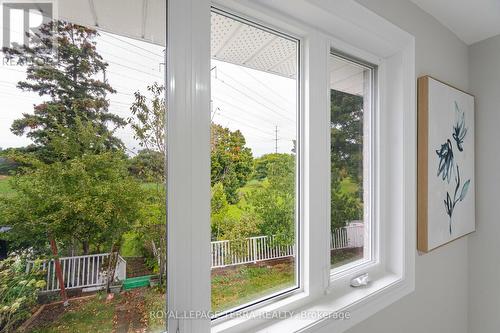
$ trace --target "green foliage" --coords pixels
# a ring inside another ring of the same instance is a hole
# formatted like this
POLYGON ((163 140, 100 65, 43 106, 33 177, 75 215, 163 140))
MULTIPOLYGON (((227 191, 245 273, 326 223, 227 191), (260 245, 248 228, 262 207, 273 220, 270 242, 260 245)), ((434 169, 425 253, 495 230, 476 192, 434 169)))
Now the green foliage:
POLYGON ((349 176, 357 183, 361 185, 363 165, 363 97, 349 94, 335 90, 331 90, 331 155, 332 171, 337 179, 338 175, 349 176))
POLYGON ((139 151, 137 155, 131 158, 130 161, 129 172, 137 178, 143 181, 150 182, 158 181, 163 179, 165 174, 164 169, 165 158, 160 152, 153 150, 148 149, 144 149, 139 151))
POLYGON ((143 149, 131 161, 131 172, 153 186, 147 186, 146 199, 141 209, 142 219, 134 227, 135 232, 140 235, 145 245, 144 250, 149 249, 151 254, 147 259, 150 264, 159 270, 160 276, 160 283, 163 283, 163 276, 166 270, 166 230, 165 225, 166 221, 165 158, 166 154, 165 145, 166 116, 165 99, 165 87, 155 82, 146 88, 150 98, 138 91, 134 93, 135 100, 130 109, 133 116, 128 120, 133 130, 135 138, 143 149))
POLYGON ((211 129, 211 182, 212 186, 217 183, 222 183, 226 194, 226 198, 229 203, 234 204, 239 201, 238 193, 238 189, 245 185, 252 171, 252 167, 253 159, 251 149, 245 146, 246 142, 244 137, 240 131, 233 132, 228 129, 216 124, 212 124, 211 129))
POLYGON ((140 235, 133 231, 129 231, 122 235, 122 240, 120 250, 120 255, 124 257, 139 257, 143 255, 144 248, 144 244, 142 239, 140 235))
POLYGON ((363 175, 363 98, 335 90, 331 90, 331 203, 331 228, 333 229, 345 226, 349 221, 363 219, 362 187, 363 175))
POLYGON ((248 191, 245 198, 249 210, 256 214, 261 223, 258 223, 260 234, 265 235, 275 235, 277 241, 283 244, 291 244, 294 240, 295 216, 295 156, 287 154, 272 154, 272 156, 268 156, 265 171, 261 174, 266 174, 266 178, 263 182, 261 187, 248 191))
POLYGON ((146 149, 155 149, 162 152, 165 152, 165 127, 166 125, 165 90, 164 86, 156 82, 151 85, 147 86, 147 91, 153 98, 147 97, 139 91, 134 92, 135 101, 130 108, 133 116, 128 120, 132 127, 135 136, 141 146, 146 149))
POLYGON ((77 126, 78 132, 67 131, 68 136, 52 138, 50 147, 59 160, 50 164, 46 164, 30 155, 18 155, 14 157, 31 166, 12 178, 11 186, 15 192, 13 196, 0 198, 0 224, 13 226, 8 235, 14 246, 29 243, 40 248, 43 244, 33 244, 33 240, 40 240, 50 232, 60 242, 71 244, 77 242, 82 245, 83 253, 87 253, 90 245, 105 245, 118 240, 121 236, 139 217, 139 209, 142 205, 143 191, 138 182, 129 176, 126 159, 123 153, 111 151, 101 152, 98 147, 99 136, 91 135, 89 124, 81 124, 81 127, 77 126), (82 155, 81 145, 72 144, 78 137, 80 142, 87 140, 98 140, 85 148, 82 155), (98 153, 92 151, 96 148, 98 153))
POLYGON ((228 203, 226 197, 223 184, 219 182, 212 186, 211 193, 211 210, 212 214, 218 214, 222 212, 226 212, 228 207, 228 203))
POLYGON ((348 192, 342 189, 341 183, 338 180, 332 183, 331 192, 331 230, 338 228, 343 227, 349 222, 355 220, 359 220, 363 218, 362 214, 363 210, 362 204, 356 195, 356 193, 348 192))
POLYGON ((4 177, 6 178, 1 177, 3 178, 0 178, 0 196, 9 196, 13 194, 14 192, 9 183, 9 177, 4 177))
POLYGON ((293 158, 292 155, 281 154, 277 153, 273 153, 269 154, 266 154, 254 160, 254 178, 258 180, 264 180, 268 175, 268 165, 275 163, 280 160, 281 160, 286 156, 290 156, 287 158, 293 158))
POLYGON ((26 265, 28 257, 27 253, 13 254, 0 262, 0 332, 5 333, 14 332, 17 326, 25 320, 31 315, 31 311, 37 300, 37 293, 41 288, 45 287, 46 283, 43 279, 44 274, 40 260, 35 261, 33 267, 28 274, 26 271, 26 265))
POLYGON ((24 114, 23 118, 15 120, 11 128, 13 133, 20 136, 25 134, 34 141, 40 158, 47 162, 54 161, 52 148, 49 144, 52 137, 58 132, 61 127, 71 130, 76 126, 75 120, 79 118, 92 124, 98 135, 106 138, 105 146, 109 149, 123 148, 121 141, 112 135, 114 128, 125 125, 125 121, 118 116, 108 112, 109 103, 106 98, 107 94, 116 92, 104 79, 104 74, 108 65, 97 52, 95 39, 98 35, 97 30, 62 21, 55 21, 43 25, 40 29, 40 36, 29 35, 29 43, 20 48, 4 48, 3 51, 8 59, 16 60, 19 64, 27 66, 27 80, 18 83, 18 87, 24 91, 30 91, 49 98, 44 102, 35 106, 33 114, 24 114))

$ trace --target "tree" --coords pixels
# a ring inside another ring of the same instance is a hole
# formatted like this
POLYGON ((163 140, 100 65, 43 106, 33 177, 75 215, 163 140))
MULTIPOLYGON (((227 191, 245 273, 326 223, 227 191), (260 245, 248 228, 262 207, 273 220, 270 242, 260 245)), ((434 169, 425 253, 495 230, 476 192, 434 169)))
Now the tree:
POLYGON ((294 240, 295 218, 295 156, 288 154, 271 154, 261 158, 261 161, 267 161, 265 171, 261 170, 266 177, 262 184, 262 187, 252 190, 247 194, 246 199, 248 205, 248 209, 256 214, 261 222, 258 225, 261 234, 268 235, 274 235, 279 243, 284 244, 291 244, 294 240))
POLYGON ((352 178, 358 184, 362 184, 363 158, 363 97, 349 94, 335 90, 331 90, 331 156, 332 168, 337 173, 336 177, 343 172, 352 178))
MULTIPOLYGON (((145 152, 157 152, 157 157, 161 159, 163 166, 165 163, 166 150, 165 146, 166 120, 165 87, 156 82, 147 87, 147 91, 153 97, 149 98, 137 90, 134 94, 135 100, 130 109, 133 116, 128 120, 134 132, 134 137, 138 140, 139 144, 143 148, 145 152)), ((164 169, 161 173, 157 168, 153 177, 164 182, 165 176, 164 169)))
POLYGON ((53 21, 42 26, 37 34, 30 33, 29 37, 30 43, 19 48, 2 48, 8 60, 16 60, 19 64, 27 66, 27 80, 18 83, 18 87, 24 91, 31 91, 48 98, 45 102, 35 106, 33 114, 23 114, 23 118, 15 120, 11 128, 13 133, 20 136, 26 134, 36 144, 38 153, 44 161, 50 162, 54 161, 53 152, 49 148, 49 141, 61 127, 71 129, 76 126, 75 121, 77 117, 86 122, 90 122, 96 128, 96 134, 106 138, 105 144, 108 149, 119 149, 123 146, 120 140, 112 135, 116 128, 125 125, 125 121, 118 116, 108 112, 109 103, 106 98, 107 94, 115 92, 105 79, 105 72, 108 65, 97 52, 95 39, 98 35, 97 30, 62 21, 53 21))
POLYGON ((49 147, 57 159, 54 163, 47 164, 29 154, 15 155, 10 157, 29 166, 24 168, 13 177, 11 184, 14 190, 14 196, 0 198, 1 211, 0 216, 0 223, 12 226, 8 236, 15 240, 30 239, 39 239, 41 235, 51 235, 57 242, 70 245, 79 243, 83 254, 88 254, 91 246, 98 248, 117 241, 123 232, 139 218, 139 210, 143 196, 143 192, 138 182, 129 176, 126 157, 122 152, 108 151, 102 152, 102 147, 106 146, 107 139, 95 135, 96 129, 92 123, 82 123, 77 117, 74 130, 67 129, 58 129, 64 135, 51 137, 49 147))
POLYGON ((158 151, 149 149, 142 149, 135 156, 130 159, 129 170, 132 175, 141 180, 146 182, 157 181, 164 179, 165 175, 165 158, 163 154, 158 151))
POLYGON ((331 230, 343 227, 350 221, 362 219, 363 210, 362 205, 359 199, 356 195, 356 193, 345 193, 342 189, 341 182, 337 179, 332 182, 331 191, 331 230))
POLYGON ((363 163, 363 99, 362 97, 335 90, 331 90, 331 207, 331 228, 333 229, 345 226, 350 221, 358 219, 362 219, 363 211, 362 199, 363 163), (355 191, 345 191, 342 185, 345 180, 351 180, 355 186, 355 191))
POLYGON ((237 190, 246 183, 251 173, 253 160, 251 149, 245 146, 246 142, 245 138, 239 130, 233 132, 226 128, 220 125, 212 123, 211 130, 211 182, 212 186, 217 183, 222 182, 228 203, 235 204, 239 200, 237 190))
POLYGON ((165 144, 166 118, 165 87, 155 82, 147 88, 148 97, 137 90, 134 95, 135 100, 130 109, 133 116, 128 120, 133 130, 135 138, 143 149, 132 160, 132 167, 142 180, 155 185, 147 191, 147 199, 146 210, 142 210, 145 218, 136 226, 145 242, 151 242, 153 250, 158 262, 161 284, 166 270, 166 198, 166 148, 165 144))

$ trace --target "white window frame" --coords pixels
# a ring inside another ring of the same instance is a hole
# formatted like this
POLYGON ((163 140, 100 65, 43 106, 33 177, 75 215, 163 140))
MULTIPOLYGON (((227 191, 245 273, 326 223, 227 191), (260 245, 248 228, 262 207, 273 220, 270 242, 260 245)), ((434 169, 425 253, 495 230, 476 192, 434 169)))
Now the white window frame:
MULTIPOLYGON (((351 277, 359 272, 370 273, 372 267, 376 266, 379 262, 379 258, 377 249, 375 245, 378 244, 377 235, 378 226, 377 213, 379 209, 375 200, 378 196, 376 192, 377 188, 377 180, 378 162, 377 158, 378 146, 378 130, 377 126, 378 108, 378 69, 380 65, 378 57, 370 56, 370 61, 366 58, 359 58, 355 55, 347 54, 345 50, 337 48, 337 43, 332 40, 329 58, 333 56, 354 64, 370 71, 368 98, 364 97, 363 112, 363 201, 364 211, 363 215, 364 231, 363 258, 350 262, 338 267, 330 269, 330 284, 334 283, 338 279, 346 275, 351 277)), ((331 135, 329 131, 327 138, 329 149, 331 149, 331 135)), ((328 208, 328 215, 331 220, 331 204, 328 208)), ((331 202, 331 191, 327 193, 331 202)), ((331 94, 331 88, 329 85, 329 94, 331 94)), ((329 102, 329 108, 331 108, 331 99, 329 102)), ((329 74, 332 70, 329 66, 329 74)))
POLYGON ((261 23, 253 18, 230 9, 222 5, 212 2, 211 11, 224 16, 269 32, 281 38, 285 38, 296 42, 297 50, 297 67, 296 100, 297 104, 296 111, 294 115, 296 120, 296 135, 297 149, 295 165, 296 174, 295 181, 295 210, 294 227, 295 237, 294 246, 296 250, 294 265, 294 280, 295 285, 261 297, 222 312, 222 314, 212 318, 212 326, 229 320, 227 314, 240 313, 243 311, 248 312, 253 310, 299 293, 303 292, 302 282, 303 276, 301 252, 302 247, 303 209, 303 196, 301 192, 303 181, 303 168, 304 162, 303 153, 303 109, 302 58, 301 46, 302 40, 300 36, 280 29, 269 24, 261 23))
POLYGON ((313 317, 301 318, 301 313, 283 320, 236 318, 213 322, 204 315, 195 320, 168 316, 169 331, 183 333, 264 331, 269 332, 342 332, 414 290, 416 198, 416 135, 414 37, 376 15, 353 0, 338 1, 320 0, 217 0, 211 3, 207 0, 169 0, 167 63, 168 100, 167 131, 168 169, 168 226, 167 309, 175 313, 188 316, 210 310, 210 192, 209 138, 210 40, 210 9, 212 5, 247 18, 255 22, 300 38, 302 47, 301 121, 302 177, 300 254, 301 260, 301 289, 288 297, 274 300, 251 310, 254 316, 275 311, 305 310, 326 312, 349 311, 350 320, 317 319, 313 317), (330 231, 330 148, 329 141, 330 108, 328 58, 332 47, 352 56, 378 65, 377 133, 376 176, 377 191, 374 197, 378 210, 374 232, 374 261, 334 276, 330 275, 329 235, 330 231), (366 289, 349 288, 349 281, 354 275, 369 271, 372 282, 366 289))

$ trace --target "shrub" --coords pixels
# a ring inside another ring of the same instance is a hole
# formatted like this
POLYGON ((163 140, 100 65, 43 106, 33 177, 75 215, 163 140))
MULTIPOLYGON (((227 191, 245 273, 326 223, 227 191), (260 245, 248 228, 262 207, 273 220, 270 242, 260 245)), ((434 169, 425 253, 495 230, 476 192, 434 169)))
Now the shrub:
POLYGON ((37 299, 37 292, 47 284, 43 279, 44 273, 41 268, 42 264, 41 260, 35 260, 32 268, 27 274, 26 269, 26 264, 29 256, 27 251, 22 253, 12 254, 8 257, 0 262, 0 333, 6 333, 13 332, 22 321, 26 320, 31 314, 32 310, 36 303, 37 299))

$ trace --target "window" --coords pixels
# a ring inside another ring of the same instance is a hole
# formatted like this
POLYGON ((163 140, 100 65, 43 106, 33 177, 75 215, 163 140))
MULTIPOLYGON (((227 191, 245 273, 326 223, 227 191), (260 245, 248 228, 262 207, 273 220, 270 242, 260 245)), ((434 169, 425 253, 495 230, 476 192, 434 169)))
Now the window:
POLYGON ((211 15, 211 213, 211 253, 212 309, 215 318, 292 290, 299 286, 298 273, 299 261, 297 247, 299 181, 297 175, 299 157, 298 140, 298 41, 294 39, 266 28, 216 10, 211 15))
POLYGON ((263 1, 238 1, 214 0, 215 11, 207 0, 169 0, 167 61, 168 103, 167 135, 168 269, 167 288, 168 330, 179 333, 236 332, 263 330, 271 332, 303 331, 319 327, 326 331, 342 331, 412 291, 413 285, 415 200, 414 38, 365 9, 357 1, 296 1, 292 7, 287 0, 263 1), (349 158, 342 162, 352 162, 350 170, 340 170, 356 179, 356 187, 346 176, 343 180, 344 191, 349 188, 355 212, 339 221, 341 229, 354 220, 362 220, 363 244, 355 261, 331 269, 331 178, 332 88, 336 96, 350 96, 358 106, 352 110, 340 109, 348 116, 358 115, 353 129, 358 141, 336 140, 354 145, 351 153, 362 155, 357 161, 349 158), (338 85, 328 66, 334 59, 358 74, 360 89, 338 85), (369 271, 372 282, 369 287, 353 290, 348 281, 357 274, 369 271), (341 321, 316 316, 341 310, 351 311, 353 320, 341 321), (286 263, 282 280, 276 279, 275 268, 269 261, 279 259, 286 263), (288 310, 293 311, 306 310, 280 320, 273 316, 288 310), (267 244, 254 245, 261 236, 268 240, 267 244), (273 257, 255 257, 262 250, 273 257), (264 210, 264 204, 271 204, 272 210, 264 210))
POLYGON ((374 214, 371 202, 373 160, 372 138, 373 128, 372 121, 374 68, 334 53, 330 57, 330 107, 331 193, 331 242, 331 267, 334 272, 371 260, 371 230, 374 223, 374 214))
POLYGON ((116 331, 160 332, 165 330, 166 239, 165 138, 165 78, 166 2, 153 2, 112 0, 100 1, 13 1, 0 1, 1 16, 5 19, 1 35, 3 49, 0 56, 0 284, 9 290, 0 296, 2 307, 8 306, 11 315, 0 314, 0 330, 14 330, 38 308, 42 311, 26 330, 33 331, 111 332, 116 331), (56 303, 40 308, 43 302, 56 303))

